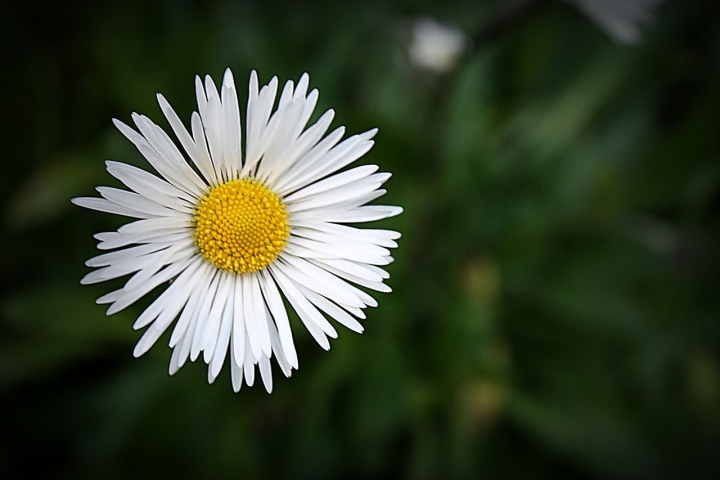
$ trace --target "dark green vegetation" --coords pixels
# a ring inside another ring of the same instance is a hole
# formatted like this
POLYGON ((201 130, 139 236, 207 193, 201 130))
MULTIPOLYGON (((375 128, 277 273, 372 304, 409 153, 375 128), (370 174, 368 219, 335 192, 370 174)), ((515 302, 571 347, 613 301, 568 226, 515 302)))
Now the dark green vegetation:
POLYGON ((704 0, 668 0, 638 47, 619 46, 564 2, 554 2, 506 24, 475 47, 454 72, 444 78, 415 70, 404 55, 410 19, 430 13, 474 33, 494 19, 500 2, 359 3, 131 1, 73 3, 3 2, 0 8, 2 151, 0 182, 0 478, 135 478, 555 479, 718 478, 720 460, 720 5, 704 0), (167 335, 144 357, 133 360, 133 321, 147 302, 109 318, 93 300, 120 284, 80 287, 85 260, 95 254, 93 232, 113 230, 125 220, 71 206, 70 197, 91 194, 94 186, 114 183, 103 167, 106 158, 147 165, 110 122, 113 116, 129 123, 131 111, 144 113, 166 128, 154 94, 162 91, 186 122, 195 108, 193 75, 209 73, 218 81, 227 65, 233 69, 244 106, 249 70, 256 69, 263 84, 276 74, 282 82, 308 71, 321 97, 316 117, 331 106, 351 134, 379 126, 376 146, 363 160, 393 173, 384 202, 405 207, 405 214, 378 224, 404 233, 391 272, 392 295, 377 295, 381 306, 368 312, 363 336, 342 329, 329 354, 321 350, 298 321, 294 324, 301 369, 287 380, 275 369, 275 392, 268 396, 260 384, 233 395, 227 367, 213 386, 207 386, 205 364, 189 364, 169 378, 167 335))

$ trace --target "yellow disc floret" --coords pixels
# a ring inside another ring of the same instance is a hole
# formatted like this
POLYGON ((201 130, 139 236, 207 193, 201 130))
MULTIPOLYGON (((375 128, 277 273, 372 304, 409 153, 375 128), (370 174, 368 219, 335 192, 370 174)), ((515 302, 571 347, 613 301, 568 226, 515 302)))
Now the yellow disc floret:
POLYGON ((195 215, 195 239, 198 247, 203 256, 218 268, 235 273, 247 273, 261 270, 274 261, 285 247, 289 235, 288 216, 285 206, 277 195, 257 180, 253 179, 231 180, 211 189, 199 203, 195 215))

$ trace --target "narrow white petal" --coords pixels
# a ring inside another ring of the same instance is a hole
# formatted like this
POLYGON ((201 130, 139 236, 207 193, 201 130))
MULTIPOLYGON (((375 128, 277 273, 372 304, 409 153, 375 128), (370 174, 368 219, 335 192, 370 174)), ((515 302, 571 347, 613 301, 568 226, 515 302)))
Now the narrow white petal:
POLYGON ((125 259, 135 258, 164 249, 172 245, 169 243, 154 243, 136 246, 113 252, 103 254, 90 258, 84 264, 89 267, 98 267, 112 264, 125 259))
POLYGON ((329 343, 325 335, 329 335, 332 338, 337 338, 337 333, 333 326, 326 319, 299 291, 292 280, 286 276, 282 270, 273 265, 272 273, 274 278, 280 286, 288 300, 293 306, 303 322, 313 336, 323 348, 329 349, 329 343), (317 331, 313 332, 312 325, 320 328, 324 335, 320 336, 316 336, 317 331))
POLYGON ((234 308, 233 325, 232 338, 233 356, 241 362, 245 359, 245 351, 244 351, 246 342, 245 337, 246 337, 244 313, 244 291, 242 277, 235 275, 234 294, 234 308))
POLYGON ((171 184, 185 191, 193 196, 197 196, 201 193, 202 189, 194 185, 192 181, 183 177, 183 175, 177 170, 152 147, 148 140, 130 127, 117 119, 112 119, 115 125, 137 148, 140 152, 156 171, 171 184))
POLYGON ((259 368, 262 380, 266 390, 268 393, 272 393, 273 386, 271 366, 269 358, 265 356, 262 356, 259 362, 259 368))
POLYGON ((326 313, 341 324, 347 328, 358 333, 362 333, 364 331, 364 327, 357 321, 339 307, 324 297, 300 285, 296 285, 300 291, 308 300, 326 313))
POLYGON ((283 373, 286 377, 290 377, 292 368, 288 361, 279 339, 279 334, 271 315, 266 305, 265 312, 270 335, 273 353, 283 373))
MULTIPOLYGON (((336 145, 345 133, 345 127, 341 126, 333 131, 326 137, 316 144, 305 154, 301 156, 283 178, 282 181, 277 182, 276 187, 280 193, 284 195, 298 189, 303 187, 302 183, 308 171, 312 170, 318 160, 336 148, 341 147, 336 145)), ((327 119, 328 123, 333 118, 332 114, 327 119)), ((351 139, 349 139, 342 143, 344 144, 351 139)), ((358 140, 351 140, 354 142, 358 140)))
POLYGON ((177 322, 174 329, 169 342, 169 347, 175 347, 184 337, 195 311, 198 307, 200 301, 203 297, 211 281, 214 274, 203 260, 199 260, 200 264, 194 278, 190 295, 186 305, 177 322))
MULTIPOLYGON (((231 335, 231 342, 230 350, 231 358, 230 364, 231 374, 231 378, 234 392, 237 393, 239 392, 242 386, 243 380, 243 372, 242 363, 238 363, 237 358, 235 354, 236 349, 235 346, 235 335, 231 335)), ((241 350, 244 356, 244 348, 241 350)), ((244 346, 244 337, 242 340, 244 346)))
POLYGON ((209 319, 222 277, 222 273, 218 273, 213 279, 197 311, 197 322, 191 343, 190 354, 190 359, 194 362, 197 358, 201 350, 201 341, 203 330, 211 320, 209 319))
POLYGON ((255 363, 252 357, 252 353, 247 336, 246 337, 245 353, 245 357, 243 365, 245 380, 248 386, 252 386, 254 384, 255 372, 255 363))
MULTIPOLYGON (((323 349, 328 350, 331 348, 328 340, 321 328, 301 309, 299 308, 298 304, 291 296, 286 289, 286 285, 290 285, 290 281, 286 277, 272 265, 269 268, 273 278, 280 287, 288 300, 298 315, 310 334, 323 349)), ((300 295, 298 291, 296 295, 300 295)))
POLYGON ((331 243, 325 242, 321 242, 291 235, 288 240, 288 245, 285 251, 293 252, 287 248, 294 246, 298 246, 315 252, 310 258, 342 258, 363 263, 378 265, 388 265, 387 255, 379 254, 370 250, 371 244, 360 245, 354 244, 347 245, 335 242, 331 243))
POLYGON ((296 283, 301 284, 320 294, 329 298, 333 298, 342 303, 358 307, 362 307, 364 304, 353 291, 353 287, 342 280, 322 269, 304 259, 289 255, 282 255, 282 262, 277 262, 277 268, 281 270, 291 279, 296 283))
POLYGON ((144 115, 132 114, 131 117, 149 144, 163 161, 172 171, 176 183, 198 191, 202 191, 206 185, 187 163, 180 152, 165 131, 144 115))
POLYGON ((196 75, 195 80, 196 95, 196 99, 198 104, 198 110, 202 119, 207 118, 207 99, 201 78, 196 75))
MULTIPOLYGON (((200 295, 198 296, 197 300, 192 309, 189 318, 189 322, 184 332, 180 337, 177 345, 174 349, 178 351, 177 362, 177 368, 182 367, 187 360, 189 355, 193 339, 196 333, 198 323, 200 319, 198 314, 203 302, 204 296, 208 289, 209 285, 214 279, 216 272, 211 269, 211 275, 207 275, 207 282, 202 290, 199 290, 200 295)), ((182 321, 182 315, 180 320, 178 320, 178 326, 182 321)), ((189 304, 183 314, 190 308, 189 304)), ((176 334, 173 331, 173 336, 176 334)))
POLYGON ((267 357, 271 357, 272 351, 270 337, 266 320, 264 301, 259 280, 260 275, 256 273, 251 273, 251 280, 253 299, 254 317, 259 325, 259 330, 261 334, 262 346, 262 350, 267 357))
POLYGON ((118 205, 153 216, 173 216, 178 214, 177 211, 167 208, 143 196, 136 193, 110 187, 97 187, 96 190, 106 199, 118 205))
POLYGON ((188 216, 189 217, 173 217, 151 218, 135 221, 124 225, 119 228, 117 232, 130 234, 135 233, 141 233, 149 231, 162 230, 184 227, 189 227, 192 218, 188 216))
POLYGON ((306 97, 300 119, 297 124, 293 135, 296 138, 301 135, 302 132, 305 128, 316 107, 319 97, 319 93, 317 89, 313 89, 307 97, 306 97))
POLYGON ((172 303, 168 303, 157 319, 146 331, 136 345, 133 354, 135 357, 139 357, 148 351, 165 331, 185 305, 188 297, 188 292, 185 290, 176 295, 172 303))
POLYGON ((145 219, 153 216, 146 213, 139 212, 135 210, 122 206, 118 205, 103 198, 87 197, 77 197, 70 200, 74 204, 86 208, 103 212, 135 218, 145 219))
MULTIPOLYGON (((273 185, 276 192, 281 195, 285 195, 291 191, 286 189, 286 185, 294 180, 308 165, 305 159, 306 155, 316 146, 329 127, 334 117, 334 110, 328 109, 315 124, 300 135, 293 147, 293 158, 289 168, 283 172, 279 172, 273 185)), ((325 144, 325 151, 329 150, 342 136, 343 130, 336 130, 334 133, 335 137, 330 138, 325 144)))
POLYGON ((260 180, 268 184, 273 184, 279 173, 287 170, 297 157, 293 152, 296 138, 293 133, 302 113, 304 100, 292 101, 292 102, 274 115, 271 121, 268 132, 273 132, 272 138, 267 132, 268 138, 264 144, 264 156, 258 167, 257 176, 260 180))
MULTIPOLYGON (((323 220, 327 222, 344 223, 357 223, 374 221, 383 219, 398 215, 403 211, 402 207, 390 206, 383 206, 371 205, 357 208, 353 210, 333 212, 323 216, 323 220)), ((317 219, 312 214, 312 212, 303 212, 295 216, 300 220, 306 219, 313 220, 317 219)))
POLYGON ((176 199, 183 199, 188 202, 195 202, 196 198, 167 182, 146 171, 133 166, 118 162, 108 160, 106 163, 106 168, 109 173, 122 182, 129 188, 141 195, 165 207, 178 210, 185 211, 186 204, 180 202, 176 199))
POLYGON ((301 227, 292 227, 292 235, 295 237, 301 237, 312 241, 334 245, 339 245, 341 248, 333 250, 340 256, 344 255, 341 252, 348 250, 352 250, 357 254, 356 257, 363 255, 376 256, 381 257, 388 256, 392 253, 388 249, 368 241, 360 235, 352 236, 339 235, 336 233, 330 233, 314 229, 310 229, 301 227))
POLYGON ((166 307, 170 307, 181 304, 181 308, 186 304, 191 294, 193 288, 197 288, 199 277, 199 268, 202 263, 202 259, 197 258, 186 270, 182 272, 168 288, 147 308, 143 312, 135 321, 133 328, 137 330, 145 327, 154 321, 166 307))
POLYGON ((383 278, 375 271, 370 269, 365 265, 343 259, 323 259, 311 261, 319 267, 318 262, 322 263, 321 269, 330 266, 337 270, 347 273, 356 277, 362 278, 370 282, 382 282, 383 278))
POLYGON ((400 238, 401 234, 395 231, 375 229, 361 229, 348 226, 320 221, 298 221, 294 219, 293 226, 311 229, 341 237, 345 239, 361 239, 370 243, 389 248, 396 248, 398 244, 394 241, 400 238))
MULTIPOLYGON (((260 357, 262 350, 260 335, 257 322, 254 317, 254 310, 252 289, 250 275, 241 275, 243 306, 243 316, 247 340, 246 344, 250 346, 251 351, 251 355, 254 361, 260 357)), ((245 356, 247 357, 247 351, 245 356)))
POLYGON ((256 165, 260 158, 262 150, 259 146, 262 137, 265 132, 277 91, 278 82, 277 77, 273 77, 267 86, 262 87, 259 93, 253 96, 253 79, 255 82, 255 88, 257 88, 257 78, 254 70, 251 74, 250 97, 248 102, 247 121, 246 162, 241 173, 241 177, 246 176, 253 172, 256 165))
POLYGON ((182 261, 196 255, 195 247, 185 248, 177 248, 181 244, 177 244, 166 250, 150 256, 146 264, 140 269, 128 280, 123 288, 127 291, 131 291, 141 285, 159 272, 162 267, 178 261, 182 261))
POLYGON ((107 232, 112 234, 104 238, 104 240, 96 246, 100 250, 112 250, 130 245, 149 243, 167 243, 174 244, 188 238, 192 235, 185 227, 181 229, 171 230, 166 232, 162 231, 150 231, 137 234, 126 234, 115 232, 107 232))
POLYGON ((229 301, 230 291, 233 286, 232 277, 225 272, 221 272, 219 286, 207 320, 200 333, 200 348, 203 352, 203 359, 208 365, 212 359, 218 339, 224 312, 229 301))
POLYGON ((284 202, 288 203, 303 199, 307 197, 328 191, 354 182, 367 177, 379 169, 378 165, 364 165, 341 173, 337 174, 315 183, 284 198, 284 202))
MULTIPOLYGON (((310 262, 338 276, 361 286, 383 293, 389 293, 393 290, 381 281, 372 281, 362 277, 353 274, 344 269, 337 268, 331 264, 331 260, 325 259, 309 259, 310 262)), ((367 265, 364 267, 368 267, 371 265, 367 265)))
POLYGON ((210 154, 201 117, 197 112, 193 112, 191 119, 191 127, 198 155, 196 165, 210 185, 215 186, 221 184, 213 164, 210 154))
POLYGON ((210 367, 213 377, 217 377, 221 370, 227 355, 228 346, 230 341, 233 323, 234 307, 234 278, 232 281, 232 289, 223 313, 221 326, 217 343, 214 350, 210 367))
POLYGON ((361 138, 365 140, 370 140, 374 138, 378 131, 376 127, 365 132, 360 134, 361 138))
POLYGON ((289 213, 312 209, 316 209, 329 206, 335 207, 340 203, 354 201, 361 205, 374 198, 375 194, 367 200, 362 199, 372 192, 377 191, 384 181, 389 178, 389 174, 382 173, 377 174, 339 186, 321 193, 313 194, 299 200, 287 201, 287 208, 289 213))
POLYGON ((224 116, 226 124, 225 129, 228 137, 226 141, 226 153, 228 156, 227 165, 230 178, 234 178, 240 170, 242 166, 241 149, 241 127, 239 106, 233 76, 230 69, 226 69, 223 80, 222 97, 222 104, 224 111, 224 116))
POLYGON ((224 113, 220 101, 220 95, 214 83, 209 75, 205 77, 205 92, 207 96, 207 103, 204 109, 200 111, 210 152, 217 175, 222 181, 227 181, 225 155, 224 149, 225 129, 224 113))
POLYGON ((341 213, 351 211, 368 203, 384 195, 387 191, 384 189, 380 189, 378 184, 371 186, 363 186, 363 188, 354 189, 343 194, 342 198, 334 198, 329 192, 321 195, 322 201, 315 197, 302 201, 302 203, 309 202, 307 203, 316 202, 310 209, 307 204, 303 205, 302 210, 294 206, 293 218, 305 219, 310 218, 318 220, 328 218, 337 213, 341 213))
POLYGON ((275 283, 266 268, 259 277, 261 281, 262 291, 273 318, 278 330, 279 340, 286 358, 290 364, 296 369, 298 368, 298 361, 297 354, 295 349, 288 317, 282 299, 275 283))
MULTIPOLYGON (((355 161, 369 151, 375 142, 364 140, 358 134, 350 137, 314 161, 303 173, 298 175, 286 188, 289 190, 299 189, 324 177, 337 171, 355 161)), ((312 152, 308 152, 309 157, 312 152)))
POLYGON ((292 101, 293 94, 294 88, 294 83, 292 80, 288 80, 283 88, 278 104, 277 110, 280 110, 292 101))

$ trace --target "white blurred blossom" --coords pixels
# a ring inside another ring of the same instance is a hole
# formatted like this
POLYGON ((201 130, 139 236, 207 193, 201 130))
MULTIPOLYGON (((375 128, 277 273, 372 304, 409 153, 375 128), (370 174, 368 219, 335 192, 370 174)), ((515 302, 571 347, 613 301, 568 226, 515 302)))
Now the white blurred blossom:
POLYGON ((470 44, 470 40, 459 28, 442 24, 431 18, 425 17, 414 21, 412 27, 412 34, 409 49, 409 57, 414 66, 437 73, 445 73, 453 69, 458 61, 470 44))
POLYGON ((612 38, 618 42, 628 44, 637 44, 641 39, 640 25, 651 21, 653 17, 652 10, 664 0, 568 0, 591 19, 612 38))

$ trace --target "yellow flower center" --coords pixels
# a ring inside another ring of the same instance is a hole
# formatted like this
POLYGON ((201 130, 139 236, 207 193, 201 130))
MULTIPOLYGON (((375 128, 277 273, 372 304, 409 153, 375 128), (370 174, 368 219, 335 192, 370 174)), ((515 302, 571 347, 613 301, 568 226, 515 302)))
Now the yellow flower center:
POLYGON ((237 273, 247 273, 262 270, 276 259, 287 243, 289 228, 285 206, 277 195, 261 183, 253 179, 231 180, 211 189, 199 203, 195 215, 195 239, 201 254, 215 266, 224 270, 237 273))

